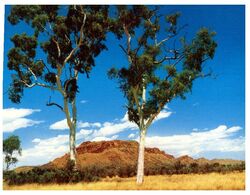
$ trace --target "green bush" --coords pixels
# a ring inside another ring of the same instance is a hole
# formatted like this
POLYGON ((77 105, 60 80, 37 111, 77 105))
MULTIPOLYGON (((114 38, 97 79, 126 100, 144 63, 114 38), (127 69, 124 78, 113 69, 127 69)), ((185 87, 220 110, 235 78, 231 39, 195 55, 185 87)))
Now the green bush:
MULTIPOLYGON (((10 185, 20 185, 26 183, 39 183, 43 184, 50 183, 75 183, 81 181, 85 182, 89 182, 98 181, 100 178, 117 176, 122 177, 131 177, 136 175, 137 169, 137 165, 116 166, 113 165, 109 166, 99 166, 95 165, 84 168, 81 170, 74 170, 74 166, 69 162, 65 169, 48 169, 36 167, 31 170, 24 172, 17 173, 13 171, 4 171, 3 176, 4 180, 10 185)), ((145 175, 160 175, 168 174, 166 175, 179 174, 202 173, 219 172, 224 174, 229 172, 236 171, 245 171, 245 163, 243 162, 239 164, 226 165, 222 165, 218 163, 208 164, 208 163, 200 165, 196 163, 192 163, 189 165, 182 164, 179 160, 172 164, 164 164, 156 166, 146 167, 144 171, 145 175)))
POLYGON ((98 170, 94 170, 94 168, 92 168, 86 171, 86 169, 84 172, 80 171, 72 171, 65 169, 43 169, 37 167, 29 171, 17 173, 13 171, 9 171, 4 173, 4 178, 9 185, 18 185, 26 183, 39 183, 43 184, 50 183, 68 183, 72 182, 73 183, 81 181, 91 182, 92 181, 96 181, 100 178, 99 177, 98 175, 93 175, 94 172, 96 174, 98 170))

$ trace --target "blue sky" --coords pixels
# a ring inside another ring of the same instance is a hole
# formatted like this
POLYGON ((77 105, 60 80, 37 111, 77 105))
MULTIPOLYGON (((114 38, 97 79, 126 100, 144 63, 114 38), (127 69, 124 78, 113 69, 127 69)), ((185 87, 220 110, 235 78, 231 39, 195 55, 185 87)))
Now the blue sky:
MULTIPOLYGON (((196 158, 203 156, 210 159, 215 158, 226 158, 245 159, 245 31, 245 6, 189 6, 161 6, 160 13, 165 14, 172 13, 177 11, 181 12, 180 24, 189 24, 185 30, 187 38, 193 37, 200 27, 206 27, 217 32, 216 39, 218 46, 213 61, 208 61, 206 65, 212 68, 216 78, 206 78, 195 81, 192 92, 187 95, 187 100, 176 99, 171 102, 149 129, 146 141, 146 145, 157 147, 176 156, 187 154, 196 158)), ((77 144, 87 140, 134 139, 138 138, 138 131, 134 125, 128 122, 125 115, 126 111, 124 107, 126 101, 120 91, 116 82, 107 78, 107 70, 113 66, 127 65, 126 59, 118 45, 119 43, 111 33, 106 40, 109 50, 102 53, 96 60, 96 65, 90 75, 90 80, 83 75, 80 80, 80 92, 77 98, 79 126, 77 144)), ((19 105, 11 103, 6 93, 3 95, 4 121, 3 137, 5 138, 13 134, 20 136, 22 142, 23 154, 18 165, 41 164, 68 151, 67 140, 68 131, 63 123, 53 124, 66 118, 57 108, 45 106, 50 95, 54 101, 59 99, 55 93, 39 88, 25 90, 23 99, 19 105)), ((13 46, 9 38, 16 33, 31 32, 31 29, 22 23, 16 26, 11 26, 6 19, 10 11, 10 7, 6 6, 5 14, 4 73, 3 92, 7 91, 11 78, 11 72, 7 70, 7 51, 13 46)))

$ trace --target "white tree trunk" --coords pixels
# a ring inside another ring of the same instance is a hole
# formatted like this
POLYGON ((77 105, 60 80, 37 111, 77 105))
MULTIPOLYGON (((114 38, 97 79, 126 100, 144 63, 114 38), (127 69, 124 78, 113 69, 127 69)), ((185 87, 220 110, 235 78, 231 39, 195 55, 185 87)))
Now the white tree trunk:
POLYGON ((70 160, 74 162, 74 165, 76 165, 76 153, 75 138, 75 129, 73 126, 70 130, 69 142, 70 150, 70 160))
POLYGON ((138 154, 137 171, 137 184, 141 184, 143 183, 144 175, 144 155, 145 141, 146 131, 147 130, 144 129, 140 130, 140 136, 139 145, 138 154))
MULTIPOLYGON (((76 109, 74 110, 73 108, 73 121, 71 120, 70 115, 69 109, 68 106, 68 99, 66 98, 64 98, 64 111, 66 116, 68 127, 69 125, 70 134, 69 132, 69 137, 70 159, 74 164, 75 169, 76 167, 76 149, 75 144, 76 128, 76 109)), ((75 102, 71 105, 73 106, 75 102)))
POLYGON ((72 123, 72 128, 70 130, 70 160, 74 162, 75 167, 76 169, 76 145, 75 147, 76 132, 77 116, 76 101, 76 97, 75 97, 71 104, 72 108, 72 114, 73 118, 72 123))

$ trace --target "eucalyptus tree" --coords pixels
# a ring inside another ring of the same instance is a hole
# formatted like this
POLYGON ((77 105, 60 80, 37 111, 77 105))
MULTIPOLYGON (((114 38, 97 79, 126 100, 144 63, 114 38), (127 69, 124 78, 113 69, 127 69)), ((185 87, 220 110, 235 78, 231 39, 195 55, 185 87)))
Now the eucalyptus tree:
POLYGON ((144 175, 144 149, 146 133, 149 127, 166 105, 174 99, 178 97, 185 99, 185 93, 190 92, 194 81, 198 78, 210 76, 212 72, 204 70, 204 62, 213 58, 217 44, 213 39, 214 33, 205 28, 201 28, 193 39, 189 43, 185 38, 180 37, 181 31, 186 25, 178 26, 178 19, 181 13, 176 13, 165 16, 164 23, 160 21, 163 17, 159 15, 159 8, 153 9, 146 6, 118 6, 117 34, 123 37, 124 43, 120 45, 121 49, 124 53, 127 59, 128 65, 118 69, 114 68, 110 69, 109 74, 110 78, 117 79, 119 83, 120 88, 127 100, 126 104, 129 120, 137 124, 140 131, 137 172, 137 183, 142 183, 144 175))
POLYGON ((15 152, 20 155, 21 155, 21 150, 22 152, 21 146, 21 142, 18 136, 13 135, 3 140, 3 145, 4 161, 6 164, 6 170, 8 171, 10 167, 11 164, 16 164, 18 161, 17 157, 15 156, 15 152))
POLYGON ((70 158, 76 166, 76 155, 75 142, 77 119, 77 113, 76 98, 79 91, 79 83, 78 78, 82 75, 86 75, 87 79, 94 65, 95 67, 95 59, 103 50, 107 49, 104 42, 106 38, 106 34, 109 25, 108 6, 74 5, 65 6, 49 5, 19 5, 11 7, 11 11, 8 20, 13 26, 21 22, 26 25, 32 28, 32 31, 24 32, 14 35, 11 39, 14 45, 8 52, 8 69, 13 71, 12 78, 12 82, 9 88, 9 97, 12 102, 16 103, 20 103, 24 90, 29 88, 38 87, 44 88, 50 91, 57 92, 61 98, 61 102, 53 102, 50 98, 46 106, 55 106, 61 110, 65 115, 69 129, 69 138, 70 158))

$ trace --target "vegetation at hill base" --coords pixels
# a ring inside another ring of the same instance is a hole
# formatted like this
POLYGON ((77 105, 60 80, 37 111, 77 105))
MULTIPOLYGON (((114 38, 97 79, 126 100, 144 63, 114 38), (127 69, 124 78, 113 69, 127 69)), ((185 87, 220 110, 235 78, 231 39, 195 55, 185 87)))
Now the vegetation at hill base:
MULTIPOLYGON (((126 178, 132 177, 136 175, 136 164, 133 166, 109 166, 105 167, 101 165, 96 165, 87 167, 81 170, 74 170, 72 165, 73 165, 70 161, 65 169, 49 169, 40 167, 36 167, 30 170, 21 172, 9 171, 4 172, 4 178, 5 182, 9 185, 20 185, 29 183, 48 184, 53 183, 57 183, 59 184, 66 183, 89 182, 98 181, 102 178, 110 177, 109 178, 115 177, 126 178)), ((145 169, 145 176, 156 175, 197 174, 205 174, 214 172, 218 173, 227 174, 234 171, 243 172, 245 169, 245 163, 243 162, 239 164, 226 164, 228 165, 218 163, 208 164, 208 163, 200 165, 197 163, 183 164, 179 161, 177 161, 173 164, 168 164, 160 166, 156 166, 145 169)))

